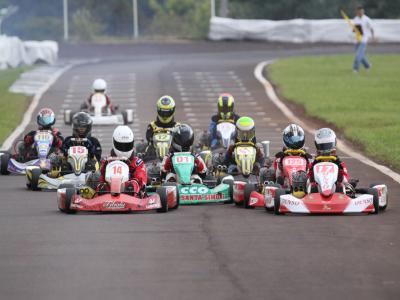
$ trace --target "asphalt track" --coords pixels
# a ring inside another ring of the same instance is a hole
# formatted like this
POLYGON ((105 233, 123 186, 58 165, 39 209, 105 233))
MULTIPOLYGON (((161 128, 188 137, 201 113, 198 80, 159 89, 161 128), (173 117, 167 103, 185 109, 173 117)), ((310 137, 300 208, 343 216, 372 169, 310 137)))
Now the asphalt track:
MULTIPOLYGON (((184 207, 166 214, 91 214, 65 215, 58 212, 54 192, 29 192, 24 187, 24 177, 0 177, 0 299, 318 299, 398 299, 400 294, 400 224, 399 185, 389 178, 351 158, 345 159, 352 177, 361 178, 360 186, 372 182, 386 182, 390 190, 389 210, 379 215, 361 216, 273 216, 262 210, 246 210, 227 205, 184 207)), ((170 94, 177 99, 177 119, 191 123, 199 130, 206 128, 210 114, 215 110, 213 97, 222 90, 230 91, 236 96, 239 113, 255 116, 259 139, 272 140, 272 153, 280 148, 279 133, 288 122, 266 97, 262 86, 253 78, 253 69, 259 61, 284 56, 352 52, 351 46, 305 46, 271 45, 259 43, 202 43, 146 44, 118 46, 64 46, 61 52, 63 59, 102 58, 101 62, 75 67, 63 75, 42 98, 40 106, 51 106, 60 114, 70 98, 78 102, 88 93, 88 83, 97 76, 107 76, 112 83, 111 95, 117 103, 118 96, 131 98, 135 104, 137 119, 134 128, 138 136, 143 136, 145 126, 154 116, 154 102, 163 94, 170 94)), ((370 47, 372 52, 399 53, 398 45, 370 47)), ((111 137, 106 135, 111 129, 96 129, 108 149, 111 137)), ((308 137, 308 144, 312 149, 312 139, 308 137)))

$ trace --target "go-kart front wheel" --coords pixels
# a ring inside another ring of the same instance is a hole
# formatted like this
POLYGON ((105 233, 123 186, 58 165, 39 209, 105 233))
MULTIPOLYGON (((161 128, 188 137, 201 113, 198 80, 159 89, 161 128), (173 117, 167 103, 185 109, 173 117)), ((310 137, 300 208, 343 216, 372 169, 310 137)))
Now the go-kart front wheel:
POLYGON ((156 192, 160 197, 161 204, 161 208, 157 209, 158 214, 159 213, 163 213, 168 212, 168 204, 167 189, 164 187, 159 187, 161 188, 157 188, 156 192))
POLYGON ((76 211, 70 208, 72 201, 73 198, 76 193, 76 191, 75 187, 71 184, 63 184, 59 186, 59 189, 65 188, 66 189, 65 196, 65 208, 63 209, 62 210, 59 206, 59 210, 68 214, 72 214, 76 213, 76 211))
POLYGON ((374 210, 373 214, 378 214, 379 212, 379 198, 378 191, 376 189, 372 188, 368 188, 367 190, 367 194, 373 195, 373 200, 374 210))
POLYGON ((1 155, 0 167, 0 171, 1 175, 7 175, 11 173, 8 171, 8 167, 9 161, 11 157, 11 154, 7 152, 6 152, 1 155))
POLYGON ((226 179, 228 180, 225 180, 222 182, 229 185, 229 195, 230 199, 224 202, 225 204, 229 204, 233 203, 233 191, 234 181, 230 179, 226 179))
POLYGON ((275 192, 274 203, 274 214, 276 215, 280 215, 280 200, 281 196, 286 194, 285 190, 281 189, 277 189, 275 192))
MULTIPOLYGON (((386 204, 384 206, 380 206, 379 209, 380 211, 384 211, 387 208, 389 196, 388 198, 388 193, 387 191, 386 200, 386 204)), ((371 188, 375 187, 373 186, 381 185, 381 183, 372 183, 368 186, 371 188)))
POLYGON ((249 209, 253 209, 254 207, 249 205, 251 191, 252 192, 256 190, 256 185, 251 183, 249 183, 245 185, 244 192, 244 199, 243 204, 244 208, 249 209))
POLYGON ((31 190, 35 191, 39 191, 40 189, 38 185, 39 185, 39 183, 40 175, 42 174, 42 170, 39 168, 35 168, 31 170, 31 174, 30 185, 31 190))

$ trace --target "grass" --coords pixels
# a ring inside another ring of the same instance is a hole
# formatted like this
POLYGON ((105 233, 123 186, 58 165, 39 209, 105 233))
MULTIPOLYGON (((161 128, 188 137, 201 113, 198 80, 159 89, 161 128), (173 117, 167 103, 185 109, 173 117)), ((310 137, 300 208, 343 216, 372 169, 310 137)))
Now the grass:
POLYGON ((376 55, 369 57, 373 67, 369 73, 362 69, 359 74, 352 74, 352 66, 353 56, 345 55, 339 56, 304 57, 281 59, 269 67, 269 78, 278 85, 285 98, 304 107, 308 115, 318 118, 333 124, 343 132, 346 138, 361 146, 368 155, 398 170, 400 169, 400 55, 376 55))
POLYGON ((8 89, 14 82, 18 78, 20 74, 28 68, 18 68, 14 69, 2 70, 0 72, 0 139, 0 146, 8 136, 16 127, 21 121, 22 117, 28 106, 30 101, 30 98, 22 94, 17 94, 9 92, 8 89))

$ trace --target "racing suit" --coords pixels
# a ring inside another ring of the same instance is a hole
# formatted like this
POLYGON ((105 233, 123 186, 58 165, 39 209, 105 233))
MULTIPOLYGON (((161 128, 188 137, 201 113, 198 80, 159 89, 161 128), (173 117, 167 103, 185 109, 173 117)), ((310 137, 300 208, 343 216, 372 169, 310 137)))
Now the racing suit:
POLYGON ((100 162, 101 158, 102 150, 100 143, 97 138, 90 136, 86 138, 86 141, 73 141, 71 140, 75 138, 74 136, 69 136, 65 138, 62 149, 65 159, 68 155, 68 151, 70 147, 75 146, 83 146, 87 148, 88 150, 89 158, 88 156, 88 161, 86 165, 86 169, 91 170, 96 170, 96 162, 100 162))
MULTIPOLYGON (((81 105, 81 109, 90 110, 92 107, 92 102, 91 104, 92 98, 92 96, 96 93, 91 93, 93 94, 90 94, 87 100, 81 105)), ((111 113, 114 113, 115 111, 113 106, 112 106, 110 97, 106 94, 105 93, 103 94, 106 98, 106 104, 107 108, 109 108, 111 113)))
MULTIPOLYGON (((172 162, 172 158, 174 154, 175 153, 171 153, 164 157, 164 158, 161 165, 161 177, 164 179, 168 173, 175 173, 172 162)), ((196 174, 203 178, 206 176, 207 169, 206 165, 201 157, 197 154, 191 154, 195 157, 194 164, 195 166, 192 174, 196 174)))
POLYGON ((254 170, 257 174, 264 162, 264 156, 260 148, 260 147, 257 146, 256 142, 256 138, 254 137, 251 142, 245 143, 240 142, 236 139, 234 145, 230 145, 225 155, 224 164, 224 165, 228 166, 228 173, 232 173, 232 166, 236 166, 236 163, 234 155, 234 151, 237 146, 242 145, 248 145, 253 147, 256 148, 256 159, 254 167, 254 170))
MULTIPOLYGON (((337 159, 333 161, 329 161, 337 165, 339 169, 338 174, 337 182, 340 183, 342 183, 344 179, 347 182, 349 182, 349 178, 348 171, 346 164, 342 161, 340 159, 337 155, 336 158, 337 159)), ((314 186, 316 185, 313 171, 313 167, 319 162, 316 160, 314 160, 311 165, 308 172, 308 176, 310 180, 310 183, 314 186)))
MULTIPOLYGON (((275 173, 275 181, 282 185, 284 181, 283 174, 283 164, 282 166, 283 158, 286 156, 284 152, 289 149, 283 147, 283 150, 277 153, 276 152, 275 159, 273 165, 273 166, 275 173)), ((297 155, 305 158, 307 162, 307 166, 306 168, 308 171, 311 167, 311 163, 312 157, 309 153, 304 154, 306 155, 297 155)))
MULTIPOLYGON (((21 161, 22 160, 27 161, 31 159, 33 159, 37 157, 36 149, 32 148, 32 147, 34 143, 34 138, 37 131, 33 130, 26 134, 23 139, 23 142, 19 148, 17 153, 21 161)), ((64 138, 58 130, 59 129, 53 128, 49 128, 51 129, 47 129, 52 133, 53 137, 53 141, 50 152, 55 153, 60 151, 62 147, 64 138)), ((39 130, 46 130, 39 127, 38 131, 39 130)))
POLYGON ((217 146, 218 142, 217 131, 217 124, 218 124, 222 122, 229 122, 233 124, 236 124, 237 120, 241 117, 235 113, 233 113, 233 118, 229 119, 221 119, 219 115, 217 114, 213 116, 212 115, 211 121, 209 125, 208 132, 208 134, 210 138, 210 143, 209 145, 211 149, 213 149, 217 146))
MULTIPOLYGON (((143 160, 139 158, 133 154, 129 159, 129 174, 130 178, 125 184, 125 191, 130 190, 134 193, 138 193, 141 191, 143 191, 147 182, 147 171, 143 160)), ((106 168, 108 163, 108 159, 104 159, 101 161, 99 182, 97 186, 97 192, 107 192, 110 188, 108 184, 105 179, 106 168)), ((111 153, 111 157, 117 157, 112 149, 111 153)))

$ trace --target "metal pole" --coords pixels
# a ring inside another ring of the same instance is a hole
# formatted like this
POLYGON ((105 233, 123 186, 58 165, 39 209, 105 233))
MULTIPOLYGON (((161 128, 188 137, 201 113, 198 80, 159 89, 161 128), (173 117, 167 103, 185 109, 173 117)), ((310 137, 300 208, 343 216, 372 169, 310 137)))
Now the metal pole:
POLYGON ((66 40, 66 42, 69 38, 68 18, 68 0, 63 0, 63 10, 64 28, 64 40, 66 40))
POLYGON ((215 0, 211 0, 211 17, 215 17, 216 16, 215 7, 215 0))
POLYGON ((134 39, 137 39, 139 35, 138 20, 138 13, 137 0, 133 0, 132 4, 133 8, 133 35, 134 39))

